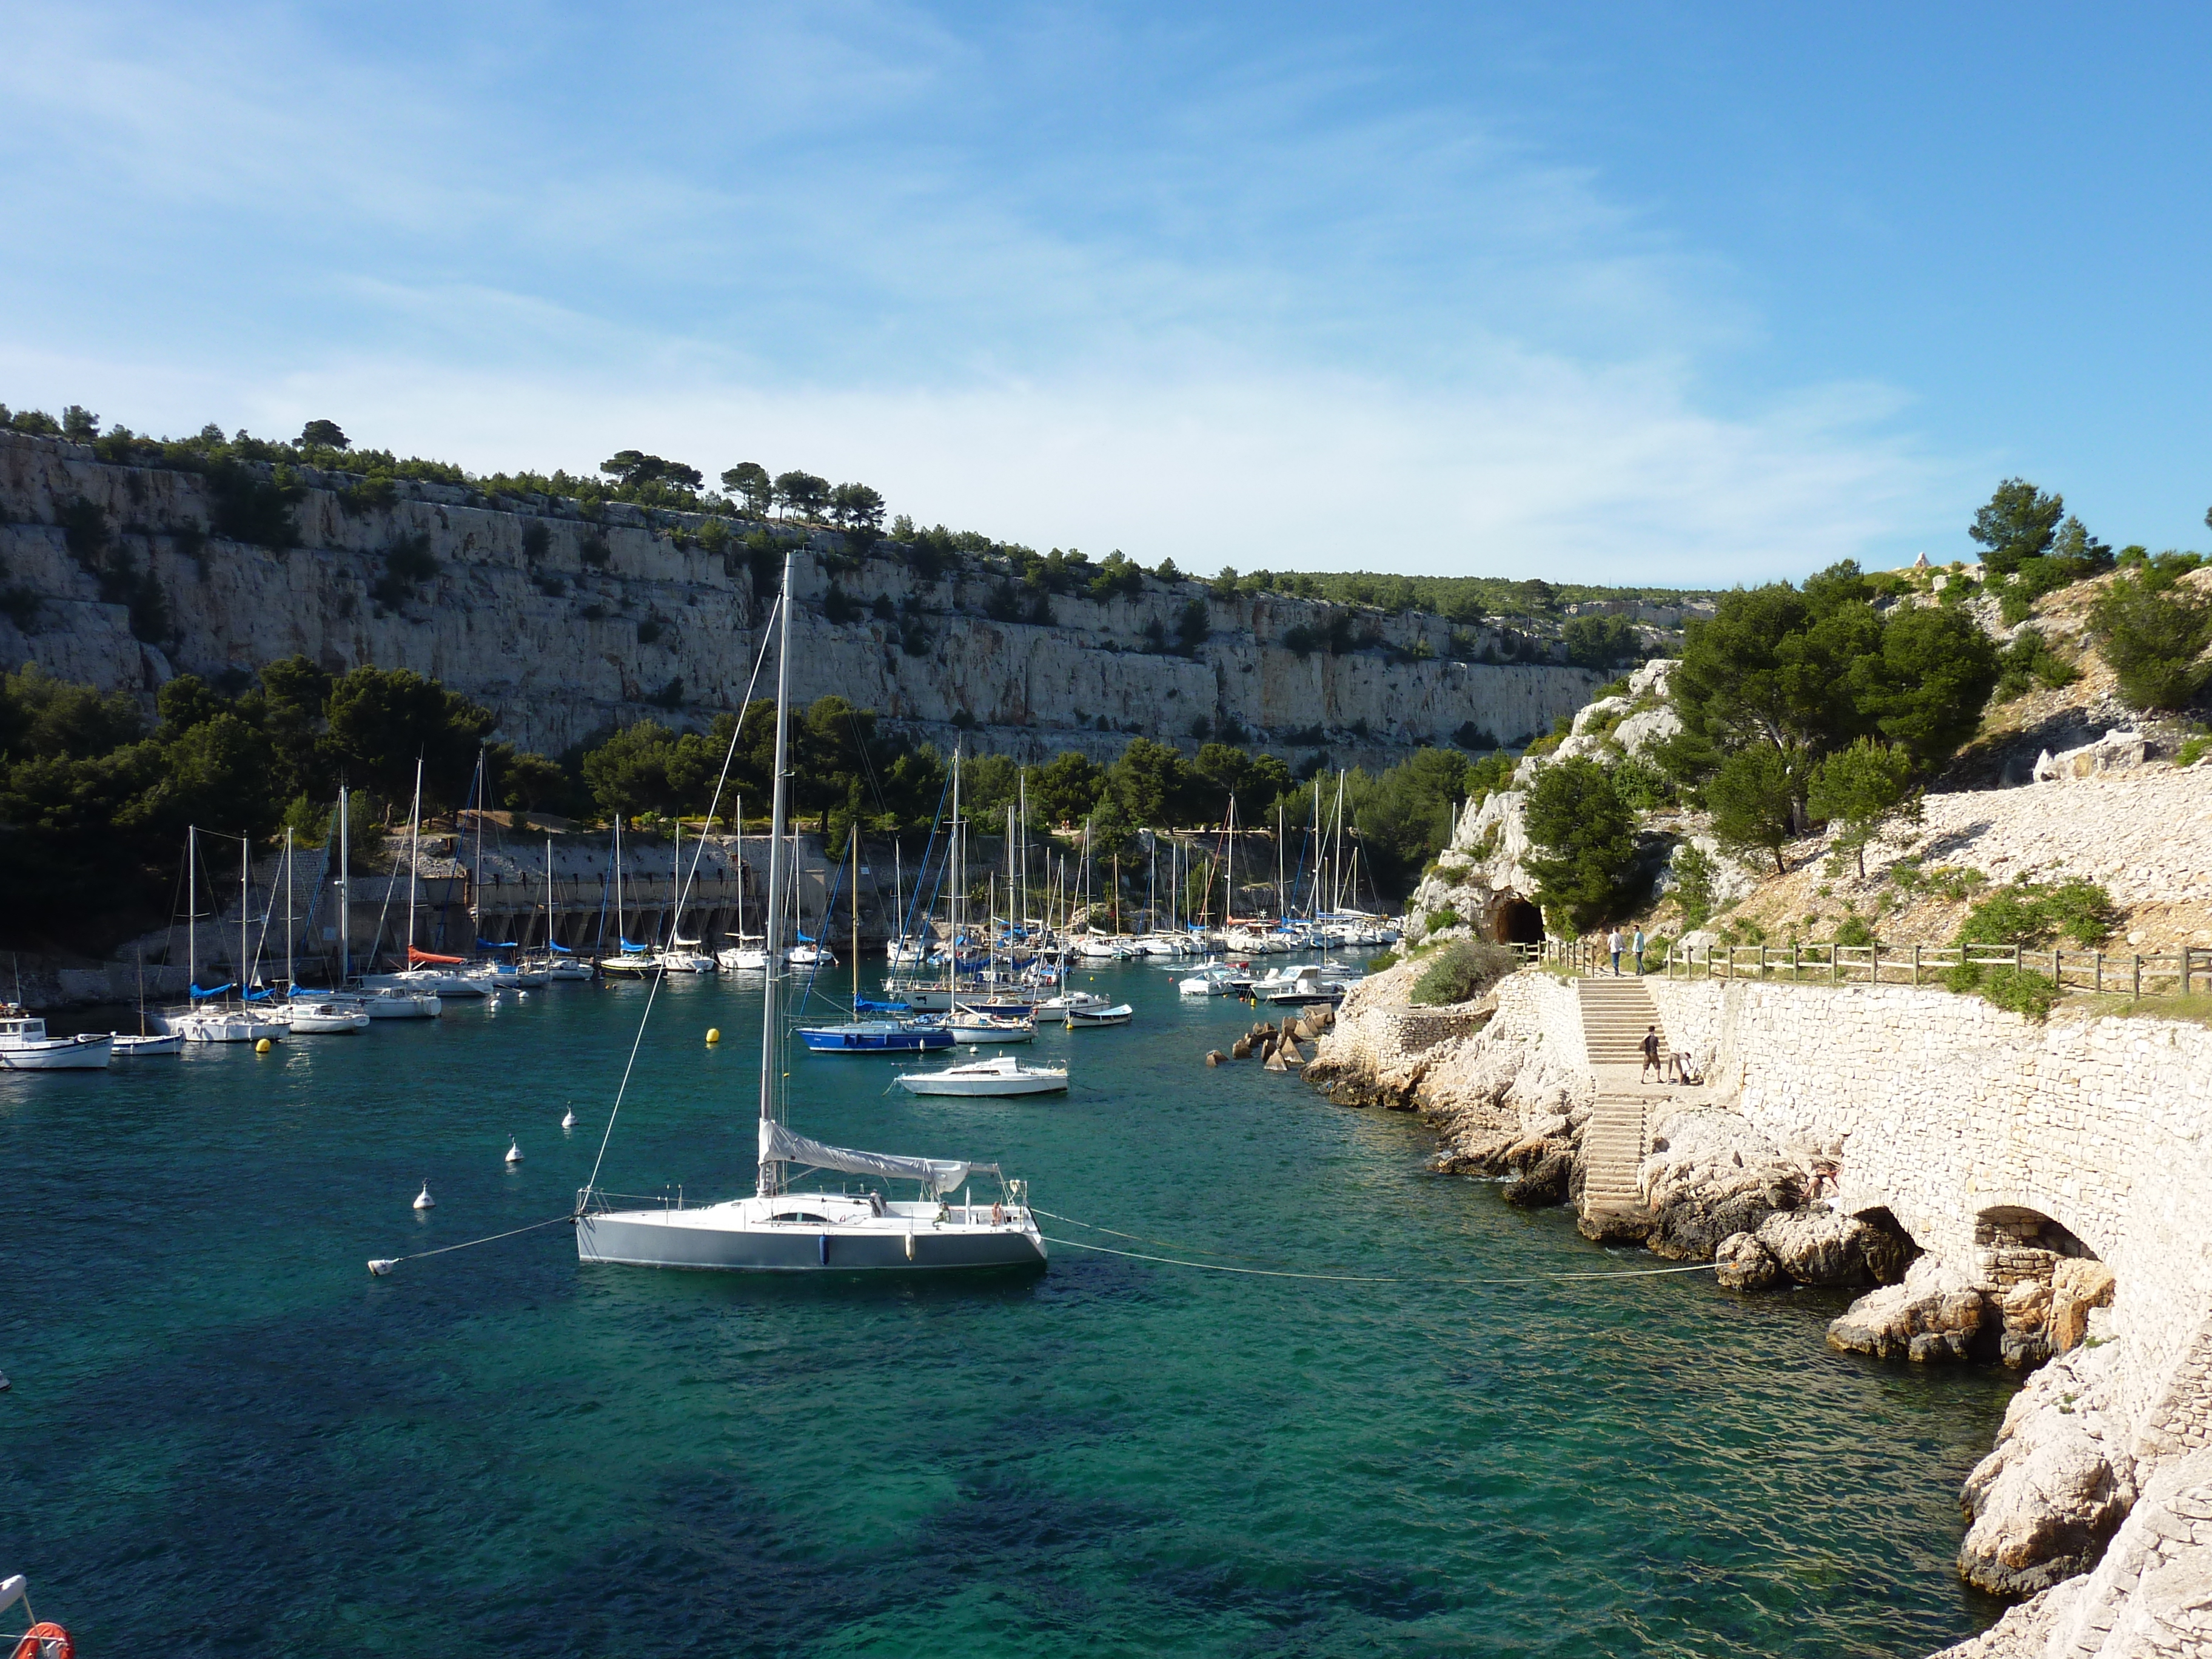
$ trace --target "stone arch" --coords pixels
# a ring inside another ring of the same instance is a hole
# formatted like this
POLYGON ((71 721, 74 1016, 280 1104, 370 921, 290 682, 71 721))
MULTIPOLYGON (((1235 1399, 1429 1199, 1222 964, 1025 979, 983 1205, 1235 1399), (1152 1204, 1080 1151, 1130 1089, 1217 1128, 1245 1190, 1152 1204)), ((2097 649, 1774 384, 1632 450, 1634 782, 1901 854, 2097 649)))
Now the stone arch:
POLYGON ((1509 890, 1497 894, 1490 902, 1483 919, 1482 932, 1486 939, 1498 944, 1540 944, 1545 935, 1541 914, 1536 906, 1518 894, 1509 890))
POLYGON ((1973 1228, 1974 1277, 1996 1313, 1999 1358, 2011 1368, 2031 1367, 2082 1340, 2088 1308, 2110 1299, 2113 1283, 2095 1250, 2044 1207, 2010 1202, 1987 1205, 1976 1213, 1973 1228))
POLYGON ((1870 1240, 1862 1249, 1870 1272, 1878 1283, 1888 1284, 1901 1281, 1909 1265, 1925 1250, 1886 1200, 1875 1194, 1863 1201, 1847 1204, 1846 1213, 1881 1236, 1879 1242, 1870 1240))

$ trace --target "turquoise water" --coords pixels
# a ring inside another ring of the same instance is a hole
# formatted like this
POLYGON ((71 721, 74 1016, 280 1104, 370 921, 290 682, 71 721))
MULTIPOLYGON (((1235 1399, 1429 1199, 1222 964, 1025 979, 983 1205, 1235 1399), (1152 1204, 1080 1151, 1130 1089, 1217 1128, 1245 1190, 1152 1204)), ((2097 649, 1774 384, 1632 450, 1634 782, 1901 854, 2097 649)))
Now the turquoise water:
MULTIPOLYGON (((1989 1445, 2008 1389, 1996 1377, 1875 1366, 1822 1349, 1830 1297, 1730 1299, 1700 1275, 1524 1287, 1332 1285, 1204 1273, 1057 1247, 1047 1275, 988 1283, 787 1283, 578 1265, 564 1226, 368 1276, 362 1264, 561 1214, 585 1176, 646 989, 562 987, 427 1024, 75 1076, 0 1077, 0 1143, 12 1205, 0 1246, 0 1571, 27 1571, 41 1613, 68 1623, 83 1655, 1112 1654, 1918 1655, 1987 1624, 1997 1609, 1956 1585, 1957 1482, 1989 1445), (426 1176, 439 1206, 419 1222, 408 1206, 426 1176)), ((1197 1062, 1251 1012, 1225 1002, 1180 1006, 1165 973, 1130 967, 1096 976, 1140 1007, 1131 1029, 1042 1036, 1038 1053, 1072 1054, 1077 1087, 1060 1103, 918 1102, 881 1095, 896 1062, 794 1056, 799 1126, 834 1142, 1005 1160, 1049 1211, 1296 1267, 1500 1277, 1650 1264, 1580 1241, 1566 1212, 1516 1213, 1489 1187, 1423 1174, 1424 1139, 1404 1118, 1332 1108, 1292 1079, 1197 1062)), ((618 1190, 721 1196, 750 1187, 757 995, 712 981, 664 990, 603 1181, 618 1190)))

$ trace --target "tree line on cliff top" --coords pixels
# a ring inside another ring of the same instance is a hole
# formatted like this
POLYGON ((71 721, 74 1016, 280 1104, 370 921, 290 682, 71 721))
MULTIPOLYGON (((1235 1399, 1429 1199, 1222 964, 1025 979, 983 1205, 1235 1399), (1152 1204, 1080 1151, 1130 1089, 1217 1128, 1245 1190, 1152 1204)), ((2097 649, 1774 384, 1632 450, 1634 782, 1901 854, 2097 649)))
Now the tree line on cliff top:
POLYGON ((1968 528, 1985 552, 1980 585, 1955 571, 1938 592, 1899 572, 1869 575, 1847 560, 1796 585, 1778 582, 1723 595, 1712 619, 1691 623, 1669 693, 1683 729, 1655 750, 1656 767, 1636 760, 1609 767, 1579 758, 1546 767, 1531 787, 1525 817, 1540 901, 1560 927, 1585 932, 1633 913, 1649 898, 1636 848, 1638 811, 1679 796, 1709 811, 1715 838, 1738 852, 1771 859, 1780 873, 1787 842, 1824 825, 1839 826, 1838 848, 1864 872, 1864 849, 1889 823, 1917 817, 1921 793, 1977 732, 1990 702, 2079 677, 2026 623, 2040 598, 2089 578, 2111 577, 2089 611, 2089 634, 2130 702, 2142 711, 2185 709, 2212 676, 2212 601, 2181 578, 2203 562, 2198 554, 2109 549, 2064 510, 2063 499, 2018 478, 2004 481, 1968 528), (2002 650, 1966 608, 1978 592, 1993 595, 2014 637, 2002 650))
MULTIPOLYGON (((387 826, 404 823, 419 768, 426 814, 445 814, 468 803, 481 775, 484 802, 498 809, 602 823, 702 816, 737 737, 719 817, 726 828, 740 806, 756 828, 765 816, 773 756, 773 704, 760 701, 697 732, 643 720, 557 757, 517 750, 493 737, 495 714, 412 671, 362 667, 336 677, 297 655, 219 686, 185 674, 161 688, 150 724, 132 696, 57 681, 33 666, 0 677, 0 910, 18 937, 54 930, 82 939, 143 915, 167 895, 187 824, 270 845, 288 826, 307 846, 324 842, 340 782, 354 789, 356 863, 372 871, 387 826)), ((1280 757, 1210 741, 1188 756, 1174 745, 1134 736, 1109 764, 1073 752, 1028 767, 1001 755, 966 756, 961 768, 963 815, 986 836, 1003 823, 1007 805, 1024 799, 1033 829, 1087 827, 1095 851, 1120 851, 1139 828, 1200 830, 1222 823, 1233 795, 1239 826, 1306 825, 1318 790, 1326 822, 1341 811, 1382 891, 1398 893, 1449 839, 1457 804, 1499 781, 1499 763, 1431 748, 1376 775, 1355 769, 1340 780, 1316 751, 1297 775, 1280 757)), ((873 713, 831 696, 794 714, 790 735, 793 815, 842 848, 850 833, 921 835, 939 815, 951 763, 936 747, 884 732, 873 713)))
MULTIPOLYGON (((781 546, 764 522, 841 531, 848 557, 884 550, 930 581, 984 560, 1006 574, 992 613, 998 620, 1048 621, 1053 596, 1108 599, 1203 579, 1206 605, 1273 593, 1348 608, 1435 614, 1459 625, 1519 622, 1490 646, 1487 659, 1507 662, 1547 656, 1524 632, 1560 640, 1571 664, 1601 669, 1638 659, 1641 635, 1625 616, 1567 616, 1568 606, 1583 602, 1682 599, 1678 592, 1496 578, 1223 569, 1210 579, 1179 570, 1170 557, 1149 568, 1116 550, 1096 562, 1078 548, 1037 550, 975 532, 921 526, 903 514, 885 525, 886 501, 873 487, 857 481, 835 483, 801 467, 775 473, 754 460, 724 468, 717 493, 697 466, 630 447, 617 452, 589 475, 528 471, 474 475, 454 464, 356 446, 336 421, 310 420, 294 441, 264 439, 210 424, 184 438, 153 438, 71 404, 60 416, 0 405, 0 427, 85 443, 106 462, 194 471, 208 478, 215 534, 281 550, 298 544, 292 511, 304 495, 297 468, 355 476, 339 498, 349 509, 390 505, 399 479, 470 489, 491 507, 526 508, 541 497, 574 501, 588 520, 615 501, 662 514, 705 514, 764 521, 750 536, 714 517, 704 526, 664 526, 671 536, 720 548, 733 573, 750 556, 757 587, 772 580, 769 566, 781 546)), ((1348 617, 1285 641, 1301 652, 1364 648, 1348 617)), ((427 572, 405 549, 381 599, 397 605, 427 572)), ((133 623, 142 639, 161 640, 157 594, 138 594, 133 623)), ((856 620, 858 607, 834 621, 856 620)))

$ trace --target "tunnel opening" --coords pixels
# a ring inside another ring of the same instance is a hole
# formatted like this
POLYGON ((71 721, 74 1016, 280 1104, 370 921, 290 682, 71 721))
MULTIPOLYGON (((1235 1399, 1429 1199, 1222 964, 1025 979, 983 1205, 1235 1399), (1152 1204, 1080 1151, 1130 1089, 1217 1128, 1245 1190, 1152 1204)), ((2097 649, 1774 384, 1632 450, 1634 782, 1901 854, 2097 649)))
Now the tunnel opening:
POLYGON ((1541 912, 1535 905, 1516 895, 1509 893, 1498 896, 1490 906, 1484 929, 1486 937, 1496 944, 1540 945, 1545 937, 1541 912))
POLYGON ((1984 1330, 1996 1338, 1996 1357, 2010 1368, 2028 1369, 2077 1345, 2086 1336, 2089 1310, 2110 1304, 2115 1286, 2112 1276, 2086 1243, 2055 1218, 2025 1206, 2001 1206, 1984 1210, 1975 1218, 1974 1239, 1977 1280, 1997 1318, 1984 1330))
POLYGON ((1852 1218, 1873 1231, 1877 1237, 1862 1242, 1862 1253, 1869 1272, 1879 1285, 1900 1283, 1911 1263, 1923 1252, 1886 1204, 1852 1212, 1852 1218))

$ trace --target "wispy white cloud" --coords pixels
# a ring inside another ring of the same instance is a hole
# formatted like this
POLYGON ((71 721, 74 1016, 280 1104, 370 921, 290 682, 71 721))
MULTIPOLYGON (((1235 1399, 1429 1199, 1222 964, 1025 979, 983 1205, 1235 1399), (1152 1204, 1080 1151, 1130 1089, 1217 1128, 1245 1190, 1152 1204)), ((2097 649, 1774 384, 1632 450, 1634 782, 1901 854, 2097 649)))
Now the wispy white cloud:
POLYGON ((1755 344, 1760 326, 1727 267, 1572 161, 1537 153, 1462 108, 1396 100, 1389 66, 1350 33, 1255 52, 1202 16, 1131 21, 1096 9, 1042 8, 981 26, 913 4, 850 3, 622 19, 563 9, 337 24, 280 9, 186 15, 93 7, 0 20, 0 91, 31 117, 0 143, 0 206, 58 254, 0 276, 0 396, 94 400, 137 425, 285 427, 328 413, 369 439, 480 466, 582 465, 637 443, 716 469, 742 456, 870 480, 922 519, 1182 563, 1566 572, 1654 582, 1793 573, 1893 539, 1951 479, 1897 430, 1902 399, 1880 386, 1713 392, 1717 369, 1755 344))

